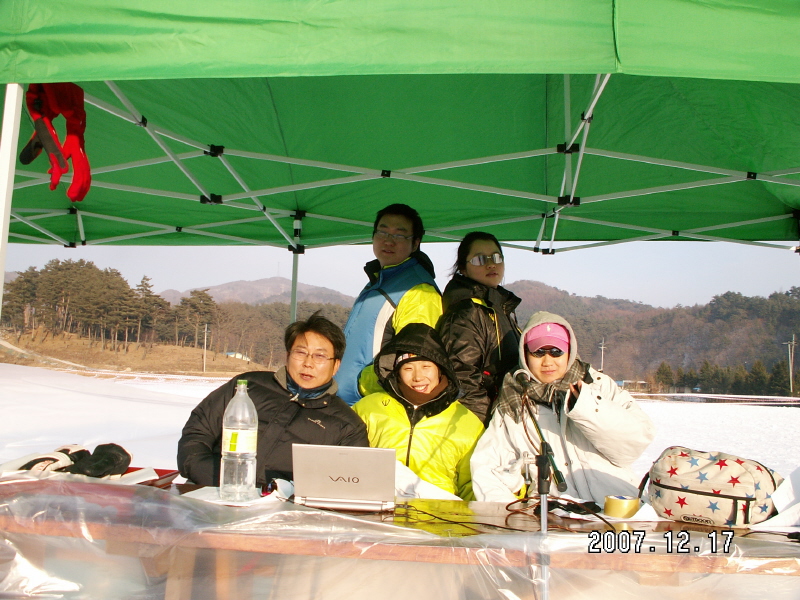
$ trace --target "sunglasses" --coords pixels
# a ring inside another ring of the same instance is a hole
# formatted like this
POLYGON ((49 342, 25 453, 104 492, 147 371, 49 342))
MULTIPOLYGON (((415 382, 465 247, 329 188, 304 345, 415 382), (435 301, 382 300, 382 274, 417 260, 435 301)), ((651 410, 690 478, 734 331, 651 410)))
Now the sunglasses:
POLYGON ((558 348, 552 347, 550 348, 541 348, 535 351, 528 351, 532 356, 538 358, 542 358, 546 355, 556 358, 560 357, 565 354, 563 350, 558 348))
POLYGON ((491 255, 477 255, 468 261, 471 264, 475 266, 483 266, 489 262, 496 264, 502 264, 504 259, 502 254, 498 253, 494 253, 491 255))

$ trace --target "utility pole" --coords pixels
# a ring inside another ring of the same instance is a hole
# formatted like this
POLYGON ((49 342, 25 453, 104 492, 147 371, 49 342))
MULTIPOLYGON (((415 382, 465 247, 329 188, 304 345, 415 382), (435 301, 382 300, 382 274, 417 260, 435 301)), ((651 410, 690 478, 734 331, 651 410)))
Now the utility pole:
POLYGON ((795 348, 796 347, 795 334, 793 334, 791 342, 785 342, 784 345, 787 345, 787 348, 789 356, 789 370, 790 390, 790 394, 793 395, 794 394, 793 385, 793 368, 795 348))
POLYGON ((207 342, 208 324, 206 323, 204 327, 204 334, 203 357, 203 373, 207 372, 206 371, 206 354, 207 342))
POLYGON ((603 372, 604 370, 604 352, 606 348, 605 343, 604 336, 599 347, 601 350, 601 362, 599 370, 599 372, 603 372))

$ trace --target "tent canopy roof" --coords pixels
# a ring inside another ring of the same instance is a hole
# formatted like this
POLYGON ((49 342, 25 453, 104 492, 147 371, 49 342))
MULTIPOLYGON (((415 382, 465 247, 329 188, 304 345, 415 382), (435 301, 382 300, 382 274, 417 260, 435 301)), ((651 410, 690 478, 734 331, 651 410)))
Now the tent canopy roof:
MULTIPOLYGON (((374 212, 391 202, 406 202, 421 211, 431 240, 460 239, 469 229, 489 229, 502 240, 615 241, 662 239, 797 240, 800 203, 800 125, 794 116, 800 113, 800 8, 791 2, 750 2, 746 8, 724 2, 579 0, 489 3, 354 0, 316 3, 253 0, 205 5, 198 3, 10 0, 0 4, 0 77, 6 82, 75 81, 87 94, 86 148, 93 169, 93 188, 83 202, 71 206, 62 188, 49 192, 44 156, 29 166, 17 165, 9 241, 50 243, 327 245, 368 241, 374 212), (303 215, 301 236, 295 240, 296 211, 303 215), (225 147, 221 156, 208 156, 212 145, 225 147)), ((20 146, 32 134, 29 119, 23 118, 20 146)))
POLYGON ((520 0, 348 0, 308 2, 289 0, 242 0, 208 3, 191 0, 5 0, 0 6, 0 82, 31 82, 250 77, 280 77, 381 74, 550 73, 590 74, 607 73, 800 83, 800 5, 792 0, 750 0, 744 4, 724 0, 520 0))

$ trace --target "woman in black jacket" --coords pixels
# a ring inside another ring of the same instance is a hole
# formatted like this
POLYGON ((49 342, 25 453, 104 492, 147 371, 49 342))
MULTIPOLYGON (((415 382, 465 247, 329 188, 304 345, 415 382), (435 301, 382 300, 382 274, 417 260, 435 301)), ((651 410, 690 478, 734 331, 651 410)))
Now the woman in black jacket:
POLYGON ((442 298, 443 314, 438 324, 437 329, 454 365, 464 396, 459 400, 485 423, 489 422, 492 407, 505 373, 517 367, 520 333, 514 311, 521 301, 516 295, 500 286, 504 276, 503 254, 496 236, 483 232, 471 232, 464 237, 459 246, 453 277, 446 287, 442 298))

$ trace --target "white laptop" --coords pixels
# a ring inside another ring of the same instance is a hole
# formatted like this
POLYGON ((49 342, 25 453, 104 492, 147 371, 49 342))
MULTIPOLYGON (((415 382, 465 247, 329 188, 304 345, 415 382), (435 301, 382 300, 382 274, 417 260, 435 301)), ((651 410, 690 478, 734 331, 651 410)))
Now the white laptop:
POLYGON ((395 476, 396 452, 392 449, 340 446, 293 444, 294 502, 311 507, 355 511, 384 511, 393 509, 395 502, 395 476))

